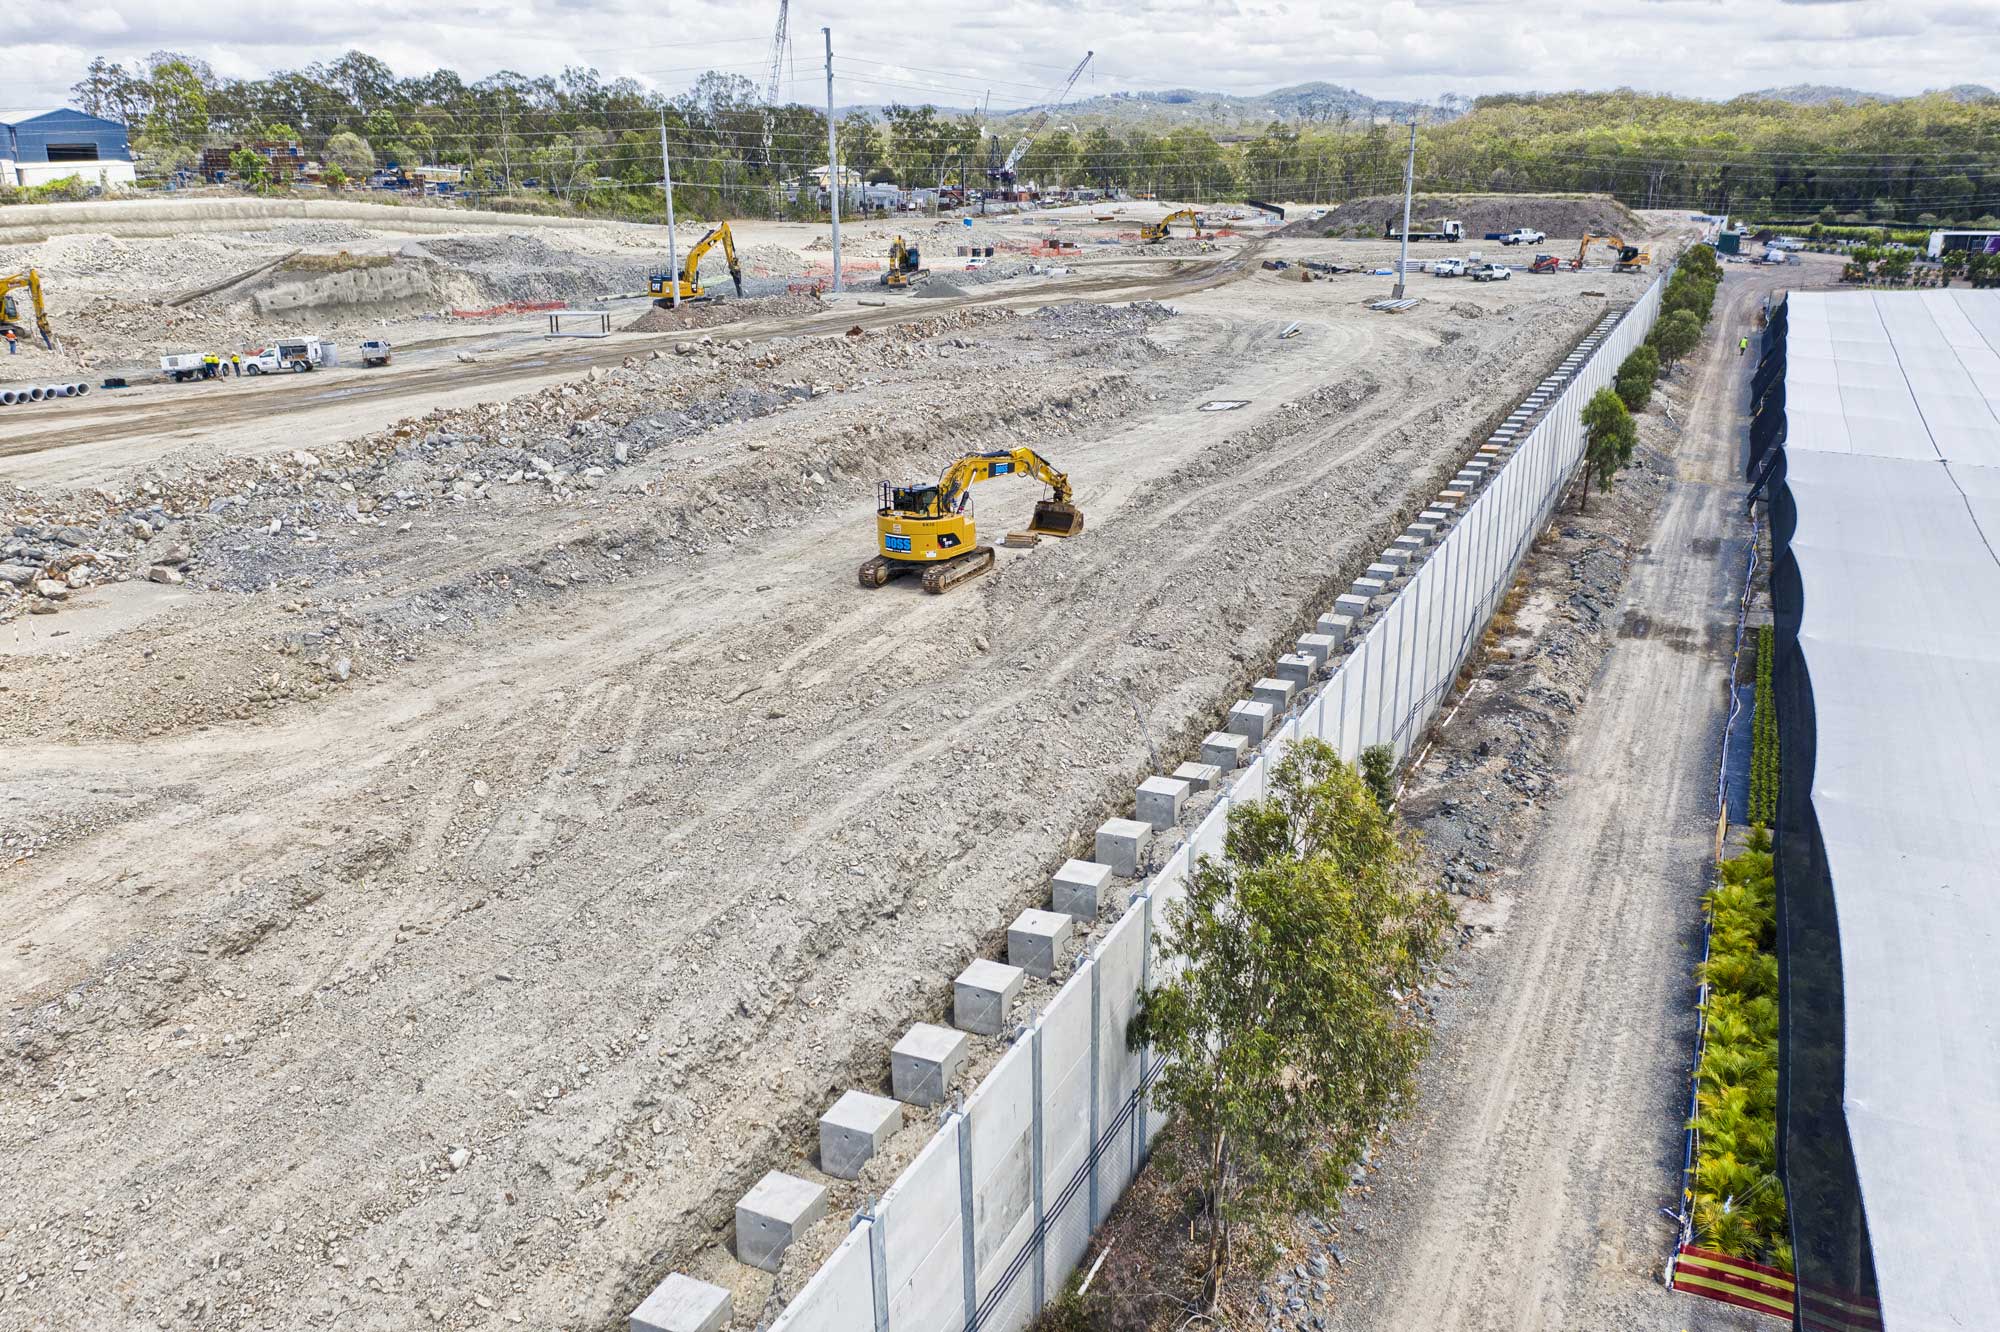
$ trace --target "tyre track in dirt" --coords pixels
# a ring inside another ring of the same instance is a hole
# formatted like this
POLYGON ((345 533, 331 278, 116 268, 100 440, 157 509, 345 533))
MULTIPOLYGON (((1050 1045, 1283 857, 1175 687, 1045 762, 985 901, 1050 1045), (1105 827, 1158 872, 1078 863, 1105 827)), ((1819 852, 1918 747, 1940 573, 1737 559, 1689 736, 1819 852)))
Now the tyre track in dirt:
MULTIPOLYGON (((474 1294, 541 1325, 613 1325, 652 1279, 717 1236, 739 1188, 790 1153, 834 1086, 879 1083, 887 1040, 935 1005, 953 973, 1019 906, 1040 901, 1065 841, 1129 798, 1125 777, 1148 762, 1129 702, 1140 698, 1156 734, 1211 722, 1214 703, 1283 637, 1335 564, 1379 548, 1380 528, 1456 458, 1495 385, 1524 386, 1546 345, 1594 316, 1553 309, 1453 351, 1462 379, 1414 362, 1383 318, 1343 345, 1389 392, 1286 425, 1279 409, 1356 367, 1281 348, 1246 357, 1254 319, 1208 311, 1179 320, 1187 358, 1142 372, 1163 401, 1061 448, 1092 522, 1080 540, 1021 553, 953 598, 854 587, 867 483, 849 477, 840 504, 723 554, 470 629, 455 651, 260 726, 224 727, 137 745, 37 743, 8 750, 16 781, 57 803, 91 788, 186 791, 12 871, 0 896, 0 937, 37 946, 3 959, 18 1052, 0 1109, 10 1186, 44 1181, 24 1262, 45 1275, 11 1300, 57 1324, 109 1308, 118 1317, 283 1300, 289 1318, 385 1329, 474 1322, 474 1294), (82 928, 51 936, 42 913, 65 883, 102 883, 82 928), (1190 396, 1224 384, 1259 403, 1238 421, 1196 415, 1190 396), (122 1271, 114 1295, 73 1254, 171 1253, 122 1271), (173 960, 114 972, 105 953, 160 948, 173 960), (216 929, 242 946, 185 955, 216 929), (133 864, 150 867, 144 893, 119 878, 133 864)), ((1001 513, 1026 504, 1004 480, 990 492, 1001 513)))
POLYGON ((1751 362, 1736 359, 1732 346, 1776 281, 1733 267, 1724 283, 1674 459, 1676 476, 1628 579, 1618 612, 1641 615, 1667 632, 1615 639, 1571 728, 1557 798, 1534 814, 1526 852, 1505 874, 1497 933, 1441 1030, 1414 1125, 1374 1192, 1365 1240, 1359 1237, 1327 1325, 1356 1332, 1504 1332, 1610 1327, 1656 1332, 1761 1326, 1749 1315, 1665 1291, 1658 1279, 1675 1232, 1658 1210, 1677 1201, 1701 896, 1712 872, 1714 778, 1729 664, 1706 630, 1731 616, 1748 549, 1735 468, 1751 362))

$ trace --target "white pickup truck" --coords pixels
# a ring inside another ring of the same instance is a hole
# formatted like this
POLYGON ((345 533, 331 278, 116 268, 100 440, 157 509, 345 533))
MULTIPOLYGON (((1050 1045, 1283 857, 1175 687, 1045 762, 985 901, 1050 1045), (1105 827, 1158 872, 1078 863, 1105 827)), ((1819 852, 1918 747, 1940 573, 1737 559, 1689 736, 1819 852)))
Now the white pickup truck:
POLYGON ((1430 261, 1430 268, 1432 274, 1439 277, 1454 277, 1463 276, 1466 270, 1466 261, 1458 256, 1430 261))
POLYGON ((1546 235, 1542 231, 1523 228, 1519 228, 1498 238, 1500 243, 1507 246, 1525 244, 1538 245, 1546 242, 1546 235))
POLYGON ((1499 264, 1487 263, 1472 266, 1467 271, 1474 282, 1503 281, 1511 279, 1511 269, 1499 264))
POLYGON ((282 371, 306 372, 325 364, 331 364, 333 359, 331 347, 320 338, 306 338, 295 340, 277 342, 242 360, 242 366, 245 373, 252 375, 275 373, 282 371))

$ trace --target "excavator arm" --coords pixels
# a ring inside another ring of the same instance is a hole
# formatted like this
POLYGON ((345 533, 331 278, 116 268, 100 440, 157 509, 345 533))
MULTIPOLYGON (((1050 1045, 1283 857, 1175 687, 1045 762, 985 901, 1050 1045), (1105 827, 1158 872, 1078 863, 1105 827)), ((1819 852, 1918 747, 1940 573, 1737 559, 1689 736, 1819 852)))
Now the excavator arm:
POLYGON ((940 513, 955 512, 972 485, 999 475, 1027 474, 1051 486, 1053 498, 1037 503, 1028 530, 1045 535, 1070 536, 1082 529, 1082 514, 1073 503, 1069 478, 1035 451, 1023 445, 1013 449, 967 455, 951 465, 940 479, 936 498, 940 513))
POLYGON ((727 222, 722 222, 711 230, 690 250, 683 269, 682 280, 684 286, 699 289, 698 271, 701 260, 718 242, 722 245, 730 274, 739 298, 743 295, 742 277, 733 241, 733 235, 727 222))
POLYGON ((1584 265, 1588 250, 1593 243, 1602 242, 1613 247, 1618 252, 1613 267, 1618 271, 1631 271, 1650 262, 1650 254, 1624 241, 1622 236, 1616 234, 1586 235, 1580 241, 1577 257, 1571 264, 1573 269, 1581 269, 1584 265))
POLYGON ((34 315, 35 328, 47 348, 54 351, 56 344, 47 312, 38 271, 31 268, 21 273, 0 277, 0 323, 12 322, 12 309, 7 307, 7 294, 18 289, 26 289, 34 315))

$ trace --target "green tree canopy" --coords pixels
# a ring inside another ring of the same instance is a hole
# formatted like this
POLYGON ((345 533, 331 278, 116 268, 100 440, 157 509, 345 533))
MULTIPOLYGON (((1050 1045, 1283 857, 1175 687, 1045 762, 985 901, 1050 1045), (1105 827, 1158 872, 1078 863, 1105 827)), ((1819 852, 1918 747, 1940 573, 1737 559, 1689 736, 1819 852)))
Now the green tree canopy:
POLYGON ((1210 1307, 1240 1240, 1263 1251, 1300 1209, 1332 1216, 1365 1143, 1382 1120, 1410 1099, 1425 1030, 1403 1002, 1440 946, 1449 910, 1439 892, 1414 887, 1413 862, 1392 821, 1358 774, 1321 741, 1308 739, 1291 746, 1272 772, 1266 797, 1232 807, 1222 860, 1203 857, 1189 874, 1186 899, 1167 908, 1162 945, 1185 965, 1144 995, 1127 1039, 1167 1056, 1155 1098, 1181 1120, 1182 1131, 1167 1136, 1158 1158, 1172 1179, 1194 1183, 1209 1246, 1203 1305, 1210 1307))

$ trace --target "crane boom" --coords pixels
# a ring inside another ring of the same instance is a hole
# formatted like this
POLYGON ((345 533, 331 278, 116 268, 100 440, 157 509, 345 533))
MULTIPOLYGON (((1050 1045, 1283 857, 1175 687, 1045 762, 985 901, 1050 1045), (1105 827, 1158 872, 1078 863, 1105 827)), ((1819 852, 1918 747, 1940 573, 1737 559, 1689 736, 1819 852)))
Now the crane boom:
POLYGON ((766 167, 770 165, 776 104, 780 86, 783 59, 787 40, 788 0, 780 0, 762 119, 762 147, 766 167))
POLYGON ((1092 59, 1094 52, 1089 50, 1071 73, 1056 100, 1041 111, 1016 143, 1001 169, 1002 176, 1010 180, 1016 167, 1034 140, 1046 125, 1053 112, 1066 102, 1072 89, 1092 59))

